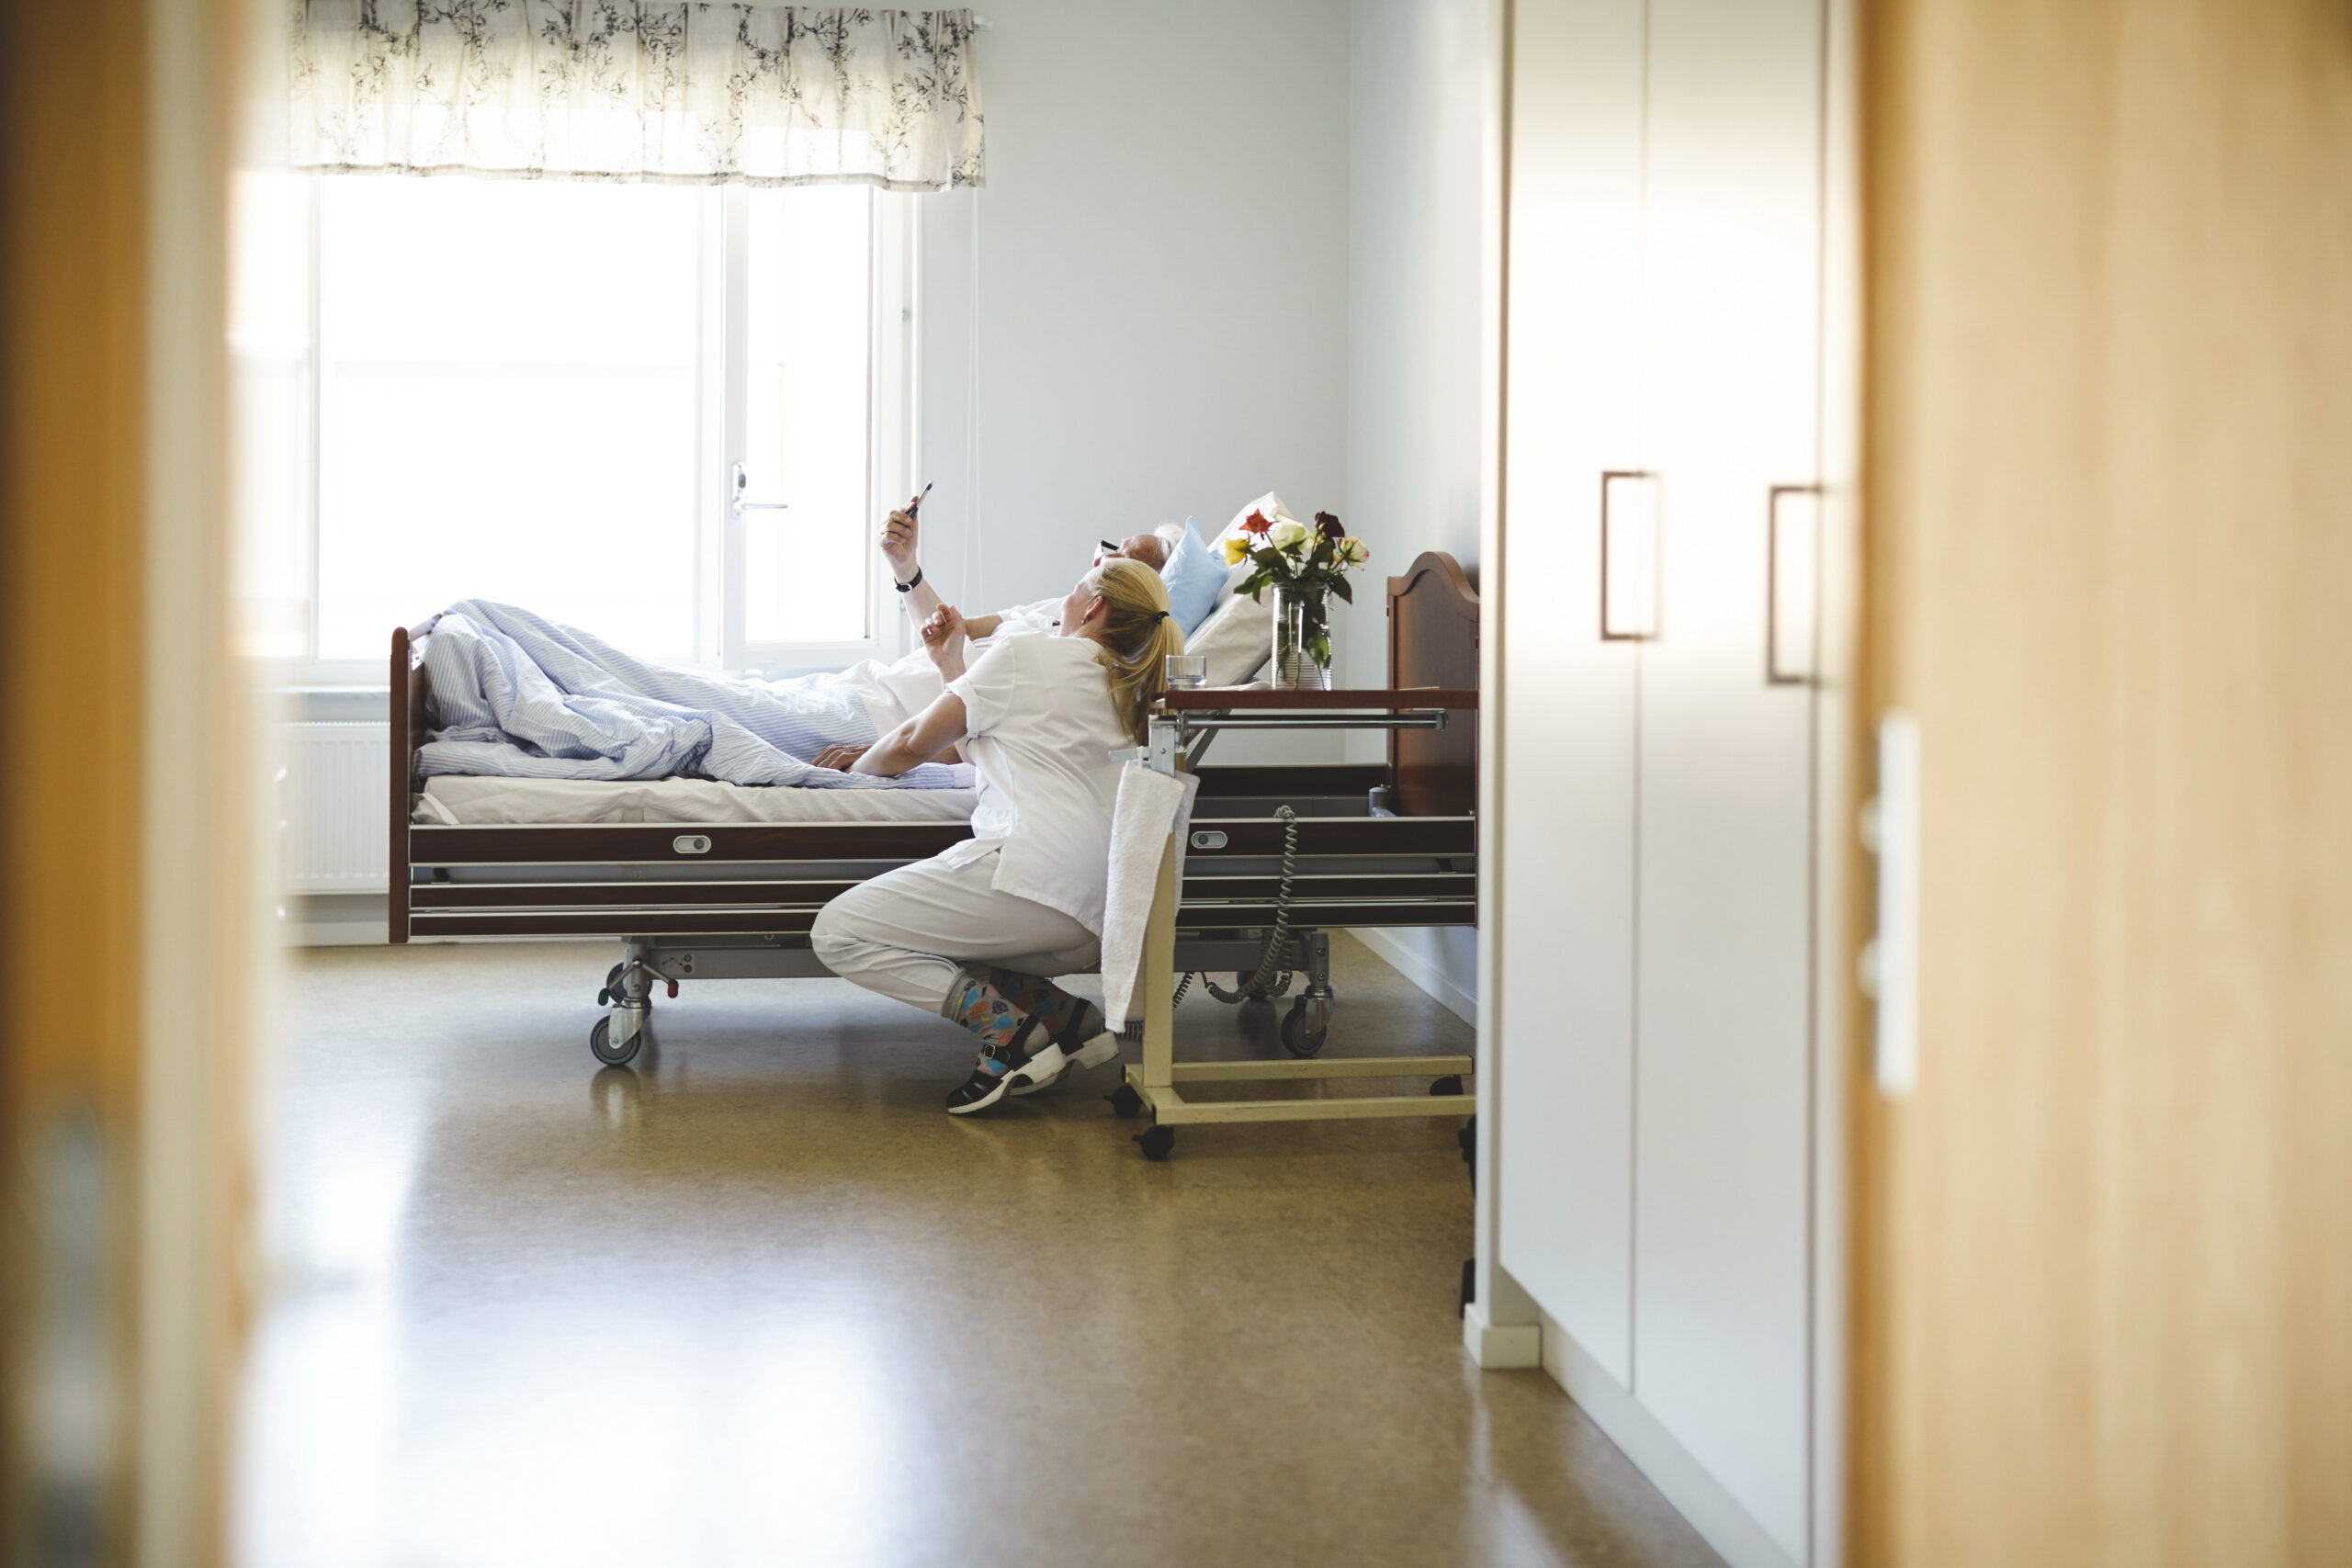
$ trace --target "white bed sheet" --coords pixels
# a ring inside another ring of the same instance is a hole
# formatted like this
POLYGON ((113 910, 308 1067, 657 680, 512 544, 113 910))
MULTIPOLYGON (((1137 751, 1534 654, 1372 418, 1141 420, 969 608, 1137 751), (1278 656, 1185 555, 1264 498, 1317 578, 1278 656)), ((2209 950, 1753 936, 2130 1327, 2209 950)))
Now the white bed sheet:
POLYGON ((804 823, 956 822, 969 820, 978 796, 974 790, 842 791, 745 786, 708 780, 679 778, 619 782, 446 775, 430 778, 413 812, 413 822, 429 825, 498 825, 804 823))

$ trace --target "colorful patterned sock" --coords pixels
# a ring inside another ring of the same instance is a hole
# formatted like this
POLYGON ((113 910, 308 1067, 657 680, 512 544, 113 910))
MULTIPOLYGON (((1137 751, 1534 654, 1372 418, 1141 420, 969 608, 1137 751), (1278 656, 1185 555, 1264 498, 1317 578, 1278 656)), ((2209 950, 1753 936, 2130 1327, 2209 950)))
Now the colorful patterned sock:
POLYGON ((984 1053, 1001 1060, 1010 1060, 1014 1043, 1030 1011, 1010 999, 990 980, 991 971, 959 970, 940 1010, 943 1016, 965 1028, 979 1040, 984 1053))
POLYGON ((985 972, 987 982, 1022 1011, 1035 1015, 1049 1036, 1057 1039, 1076 1021, 1088 1004, 1044 978, 1001 968, 990 968, 985 972))

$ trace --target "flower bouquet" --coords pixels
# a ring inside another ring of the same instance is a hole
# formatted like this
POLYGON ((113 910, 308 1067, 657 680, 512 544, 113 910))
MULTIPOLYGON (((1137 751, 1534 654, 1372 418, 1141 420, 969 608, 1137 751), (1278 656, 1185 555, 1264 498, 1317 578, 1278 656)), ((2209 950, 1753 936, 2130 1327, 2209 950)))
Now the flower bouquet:
POLYGON ((1272 643, 1273 683, 1277 688, 1323 690, 1330 687, 1332 660, 1328 599, 1333 593, 1351 604, 1352 593, 1344 573, 1364 566, 1370 556, 1362 540, 1349 536, 1336 515, 1317 512, 1311 525, 1283 515, 1252 512, 1223 547, 1228 567, 1249 559, 1255 568, 1238 587, 1261 603, 1266 588, 1274 590, 1272 643))

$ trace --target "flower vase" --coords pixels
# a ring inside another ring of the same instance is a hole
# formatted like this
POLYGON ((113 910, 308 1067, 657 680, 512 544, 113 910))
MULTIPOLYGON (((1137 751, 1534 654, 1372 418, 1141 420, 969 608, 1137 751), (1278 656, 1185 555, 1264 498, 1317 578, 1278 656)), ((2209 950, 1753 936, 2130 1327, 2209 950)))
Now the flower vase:
POLYGON ((1287 690, 1328 690, 1331 688, 1332 649, 1329 631, 1328 587, 1277 583, 1272 585, 1272 686, 1287 690))

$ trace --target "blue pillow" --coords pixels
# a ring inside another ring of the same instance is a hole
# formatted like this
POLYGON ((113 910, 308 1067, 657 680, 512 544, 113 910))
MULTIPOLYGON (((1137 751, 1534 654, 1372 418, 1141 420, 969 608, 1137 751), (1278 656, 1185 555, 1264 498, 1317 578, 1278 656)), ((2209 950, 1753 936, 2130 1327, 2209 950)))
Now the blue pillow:
POLYGON ((1192 519, 1187 517, 1181 539, 1175 544, 1161 572, 1172 616, 1187 637, 1211 613, 1228 576, 1226 565, 1201 539, 1192 519))

